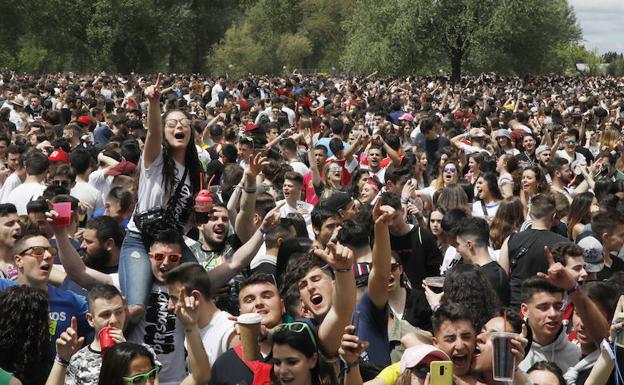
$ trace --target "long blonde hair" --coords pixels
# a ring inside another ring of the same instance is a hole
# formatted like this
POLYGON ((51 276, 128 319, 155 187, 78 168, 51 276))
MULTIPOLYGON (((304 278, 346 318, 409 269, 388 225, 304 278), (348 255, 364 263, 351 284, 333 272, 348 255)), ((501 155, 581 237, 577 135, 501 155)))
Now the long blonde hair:
POLYGON ((599 142, 599 147, 600 151, 604 150, 605 148, 609 151, 613 151, 616 147, 619 141, 620 137, 620 132, 612 127, 611 124, 607 124, 601 135, 599 142))

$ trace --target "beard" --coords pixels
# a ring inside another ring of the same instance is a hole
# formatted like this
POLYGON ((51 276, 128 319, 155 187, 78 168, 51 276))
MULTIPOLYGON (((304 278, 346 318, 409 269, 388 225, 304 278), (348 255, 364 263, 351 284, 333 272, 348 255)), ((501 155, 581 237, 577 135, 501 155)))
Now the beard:
POLYGON ((93 269, 97 270, 101 270, 109 265, 112 256, 110 252, 103 248, 98 248, 97 250, 91 253, 87 253, 84 249, 81 252, 86 266, 93 269))

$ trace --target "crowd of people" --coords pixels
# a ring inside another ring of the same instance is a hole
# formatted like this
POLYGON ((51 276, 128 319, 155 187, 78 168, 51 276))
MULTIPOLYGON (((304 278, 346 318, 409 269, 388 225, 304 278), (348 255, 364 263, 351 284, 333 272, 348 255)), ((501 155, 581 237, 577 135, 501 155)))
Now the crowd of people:
POLYGON ((0 84, 0 385, 141 385, 159 383, 165 385, 335 385, 429 385, 431 361, 450 361, 454 384, 494 384, 492 333, 512 331, 511 348, 515 364, 513 384, 622 384, 624 300, 624 149, 624 79, 598 77, 504 77, 489 73, 452 83, 447 78, 346 78, 292 74, 288 76, 235 79, 174 75, 27 75, 4 72, 0 84), (262 317, 257 356, 251 360, 243 350, 238 317, 251 313, 262 317))

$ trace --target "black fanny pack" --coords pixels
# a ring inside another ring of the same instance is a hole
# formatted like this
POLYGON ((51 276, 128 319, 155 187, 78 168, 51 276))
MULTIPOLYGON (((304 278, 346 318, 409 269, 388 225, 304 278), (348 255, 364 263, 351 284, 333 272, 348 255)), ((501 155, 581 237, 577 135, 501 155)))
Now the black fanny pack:
POLYGON ((159 207, 153 208, 141 213, 135 213, 133 217, 135 225, 144 237, 152 237, 159 232, 168 229, 175 229, 182 233, 183 227, 179 222, 174 213, 174 207, 180 200, 180 193, 186 178, 188 169, 186 167, 183 175, 178 184, 174 193, 169 200, 166 208, 159 207))

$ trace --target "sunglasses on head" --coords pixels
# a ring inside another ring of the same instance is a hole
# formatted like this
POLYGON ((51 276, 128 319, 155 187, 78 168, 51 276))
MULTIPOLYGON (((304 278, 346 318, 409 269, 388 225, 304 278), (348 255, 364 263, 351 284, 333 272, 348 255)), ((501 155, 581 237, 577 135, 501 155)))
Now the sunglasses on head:
POLYGON ((155 259, 156 261, 160 262, 168 258, 170 262, 174 263, 179 261, 181 257, 181 253, 149 253, 151 257, 155 259))
POLYGON ((285 329, 293 332, 300 333, 305 330, 310 338, 315 348, 317 348, 316 340, 312 331, 306 323, 302 322, 293 322, 291 323, 283 323, 276 326, 273 330, 276 332, 280 330, 285 329))

